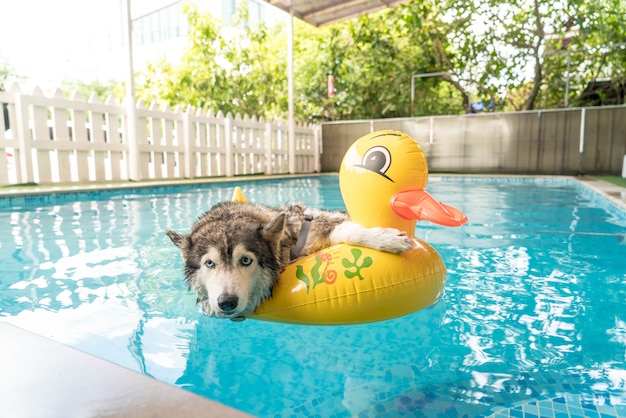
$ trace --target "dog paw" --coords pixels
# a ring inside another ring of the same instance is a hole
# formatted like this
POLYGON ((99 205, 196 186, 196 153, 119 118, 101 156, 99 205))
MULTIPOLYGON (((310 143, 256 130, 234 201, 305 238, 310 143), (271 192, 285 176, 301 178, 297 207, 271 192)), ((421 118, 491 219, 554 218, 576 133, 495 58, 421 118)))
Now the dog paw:
POLYGON ((413 240, 405 233, 394 228, 380 228, 380 231, 378 243, 378 249, 382 251, 393 253, 402 253, 413 248, 413 240))

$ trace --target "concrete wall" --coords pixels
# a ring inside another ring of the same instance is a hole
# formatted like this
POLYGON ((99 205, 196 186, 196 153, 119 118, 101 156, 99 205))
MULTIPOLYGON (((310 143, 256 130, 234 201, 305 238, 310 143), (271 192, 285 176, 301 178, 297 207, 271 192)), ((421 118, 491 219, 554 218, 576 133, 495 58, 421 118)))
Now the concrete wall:
POLYGON ((492 113, 473 115, 391 119, 363 121, 334 122, 322 124, 323 153, 321 160, 322 171, 329 172, 338 171, 343 155, 351 143, 363 135, 375 130, 386 129, 400 130, 410 135, 418 141, 427 156, 431 172, 442 172, 547 174, 621 174, 623 157, 626 152, 626 106, 586 108, 505 113, 492 113))

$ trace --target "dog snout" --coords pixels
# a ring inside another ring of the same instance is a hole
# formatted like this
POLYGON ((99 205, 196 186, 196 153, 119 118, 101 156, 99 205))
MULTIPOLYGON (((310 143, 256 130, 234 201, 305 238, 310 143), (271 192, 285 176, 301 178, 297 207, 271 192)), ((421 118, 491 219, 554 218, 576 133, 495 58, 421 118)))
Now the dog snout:
POLYGON ((237 308, 238 302, 238 298, 236 295, 228 294, 223 294, 218 297, 218 305, 220 309, 224 312, 231 312, 237 308))

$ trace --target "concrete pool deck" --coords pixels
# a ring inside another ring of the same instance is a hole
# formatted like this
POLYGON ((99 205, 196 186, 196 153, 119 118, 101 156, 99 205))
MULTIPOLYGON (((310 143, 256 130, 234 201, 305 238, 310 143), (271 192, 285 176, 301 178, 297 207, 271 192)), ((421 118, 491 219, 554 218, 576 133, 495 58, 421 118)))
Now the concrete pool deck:
POLYGON ((3 395, 1 415, 9 417, 131 417, 135 418, 152 417, 206 417, 241 418, 250 416, 242 412, 98 358, 41 336, 0 321, 0 391, 3 395))
MULTIPOLYGON (((0 390, 3 395, 2 415, 25 417, 54 417, 58 416, 103 417, 168 417, 172 416, 237 418, 250 416, 242 412, 104 360, 4 322, 0 318, 0 390)), ((109 190, 200 183, 197 181, 151 182, 79 186, 33 186, 0 188, 0 197, 47 193, 86 192, 97 190, 109 190)), ((578 180, 586 186, 600 193, 626 210, 626 188, 593 178, 562 177, 578 180)), ((268 179, 268 176, 210 180, 205 182, 224 182, 268 179)), ((299 176, 273 176, 269 179, 304 177, 299 176)), ((538 176, 515 176, 529 178, 538 176)))
POLYGON ((626 209, 626 188, 599 179, 583 177, 584 178, 576 178, 581 184, 585 185, 595 191, 608 198, 608 199, 626 209))

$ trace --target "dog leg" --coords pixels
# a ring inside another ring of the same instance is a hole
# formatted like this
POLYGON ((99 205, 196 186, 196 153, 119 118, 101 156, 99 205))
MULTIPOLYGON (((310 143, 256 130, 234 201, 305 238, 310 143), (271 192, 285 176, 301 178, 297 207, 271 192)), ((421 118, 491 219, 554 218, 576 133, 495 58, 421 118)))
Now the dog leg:
POLYGON ((396 253, 401 253, 413 248, 413 242, 405 233, 394 228, 384 228, 380 227, 366 228, 354 222, 347 221, 334 228, 330 236, 331 244, 344 243, 371 248, 381 251, 396 253))

